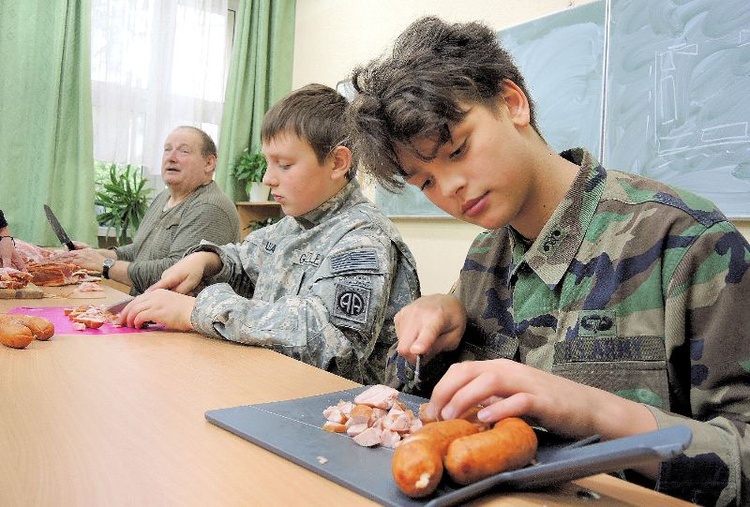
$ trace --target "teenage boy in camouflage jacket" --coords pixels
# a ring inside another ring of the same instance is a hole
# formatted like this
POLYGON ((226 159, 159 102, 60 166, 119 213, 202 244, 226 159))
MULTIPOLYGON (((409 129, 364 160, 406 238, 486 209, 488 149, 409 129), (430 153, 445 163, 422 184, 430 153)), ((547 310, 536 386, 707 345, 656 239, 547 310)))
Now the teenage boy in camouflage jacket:
POLYGON ((334 90, 322 85, 309 85, 289 94, 266 113, 261 133, 264 155, 269 163, 264 179, 286 216, 281 221, 249 234, 242 243, 221 246, 205 242, 189 251, 184 258, 168 270, 150 291, 131 302, 121 313, 121 323, 138 328, 150 320, 174 329, 195 330, 210 337, 270 348, 355 381, 366 384, 397 383, 398 379, 385 377, 387 352, 396 339, 393 317, 398 310, 419 296, 419 286, 414 259, 392 222, 363 195, 356 180, 351 150, 347 147, 344 115, 348 102, 334 90), (187 295, 203 284, 208 285, 195 297, 187 295))
POLYGON ((416 21, 397 40, 391 54, 354 70, 353 85, 358 94, 350 110, 356 148, 366 168, 385 185, 398 186, 400 178, 420 188, 430 200, 452 216, 489 229, 474 241, 452 294, 424 296, 397 314, 398 354, 391 366, 400 370, 405 389, 431 393, 432 413, 449 419, 481 403, 480 419, 490 422, 510 416, 525 416, 556 433, 576 439, 599 433, 605 441, 685 423, 694 435, 685 454, 663 462, 640 465, 626 472, 627 478, 703 505, 748 504, 750 487, 750 399, 749 366, 750 245, 716 207, 704 199, 639 176, 605 169, 581 148, 557 154, 542 139, 522 76, 489 28, 477 23, 447 24, 433 17, 416 21), (415 385, 412 366, 421 355, 421 385, 415 385))

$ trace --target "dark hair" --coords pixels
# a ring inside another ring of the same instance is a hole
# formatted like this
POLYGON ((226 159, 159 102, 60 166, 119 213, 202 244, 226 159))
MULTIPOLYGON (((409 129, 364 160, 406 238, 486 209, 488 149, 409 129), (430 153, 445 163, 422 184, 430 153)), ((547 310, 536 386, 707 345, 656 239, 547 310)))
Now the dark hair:
MULTIPOLYGON (((292 91, 271 107, 265 114, 261 130, 261 139, 266 142, 283 133, 292 133, 310 144, 320 164, 324 162, 336 146, 345 146, 350 149, 347 127, 345 120, 349 102, 333 88, 320 84, 313 83, 292 91)), ((356 164, 354 159, 347 175, 350 180, 356 175, 356 164)))
MULTIPOLYGON (((394 192, 403 188, 403 172, 395 151, 395 144, 410 146, 415 139, 434 139, 437 143, 436 150, 450 139, 450 127, 461 121, 467 113, 458 103, 482 104, 495 109, 495 101, 503 90, 504 80, 513 81, 526 95, 530 105, 531 125, 537 131, 533 105, 522 76, 509 53, 502 47, 493 31, 485 25, 476 22, 448 24, 436 17, 424 17, 412 23, 395 41, 392 51, 362 66, 355 68, 352 75, 352 83, 356 94, 351 105, 348 117, 353 140, 353 147, 359 155, 363 168, 386 188, 394 192)), ((431 155, 416 153, 428 161, 431 155)))
POLYGON ((175 130, 186 129, 191 130, 197 133, 201 136, 202 140, 201 153, 203 157, 207 159, 211 155, 218 157, 217 148, 215 143, 211 137, 206 132, 199 128, 192 126, 187 125, 183 125, 176 128, 175 130))

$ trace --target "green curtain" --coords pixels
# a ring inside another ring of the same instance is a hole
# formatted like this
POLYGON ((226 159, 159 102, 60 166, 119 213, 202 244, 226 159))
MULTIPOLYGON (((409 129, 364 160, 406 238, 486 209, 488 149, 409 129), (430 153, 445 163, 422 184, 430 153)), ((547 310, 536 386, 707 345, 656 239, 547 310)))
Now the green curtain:
POLYGON ((231 167, 244 148, 256 149, 260 148, 260 132, 263 116, 270 106, 291 90, 296 0, 241 0, 237 16, 236 29, 220 129, 217 168, 215 179, 220 187, 236 201, 246 201, 247 196, 243 187, 239 185, 231 174, 231 167))
POLYGON ((94 206, 93 135, 91 104, 90 37, 90 0, 38 0, 4 1, 0 3, 0 144, 0 207, 4 212, 14 235, 31 243, 47 246, 60 246, 45 218, 43 204, 49 204, 72 239, 93 243, 96 239, 96 223, 94 206))

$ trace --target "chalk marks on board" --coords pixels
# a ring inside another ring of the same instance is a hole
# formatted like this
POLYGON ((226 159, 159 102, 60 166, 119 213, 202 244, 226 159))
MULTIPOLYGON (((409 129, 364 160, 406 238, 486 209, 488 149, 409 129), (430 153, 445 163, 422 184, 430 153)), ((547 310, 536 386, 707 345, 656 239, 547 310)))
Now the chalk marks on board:
POLYGON ((605 166, 636 172, 697 193, 712 200, 730 217, 750 217, 750 101, 746 98, 750 89, 750 13, 745 0, 658 0, 611 0, 608 61, 605 86, 606 92, 604 150, 602 159, 605 166))

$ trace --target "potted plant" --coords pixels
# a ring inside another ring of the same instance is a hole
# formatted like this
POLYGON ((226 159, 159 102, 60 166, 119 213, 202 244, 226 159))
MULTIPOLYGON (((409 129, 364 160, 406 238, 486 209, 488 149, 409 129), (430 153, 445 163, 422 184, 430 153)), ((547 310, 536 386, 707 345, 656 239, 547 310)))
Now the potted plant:
POLYGON ((107 234, 114 227, 116 245, 126 244, 133 237, 143 218, 148 207, 150 195, 153 189, 146 186, 148 181, 143 175, 143 168, 139 166, 133 166, 129 164, 122 166, 111 163, 96 180, 95 203, 102 211, 96 215, 100 225, 107 226, 107 234))
POLYGON ((257 151, 252 152, 245 148, 232 167, 232 173, 239 182, 244 182, 249 201, 267 201, 270 194, 270 188, 262 183, 263 177, 266 171, 267 163, 265 159, 261 153, 257 151))
POLYGON ((248 232, 252 232, 273 224, 280 220, 283 217, 271 217, 267 218, 250 221, 245 228, 248 232))

